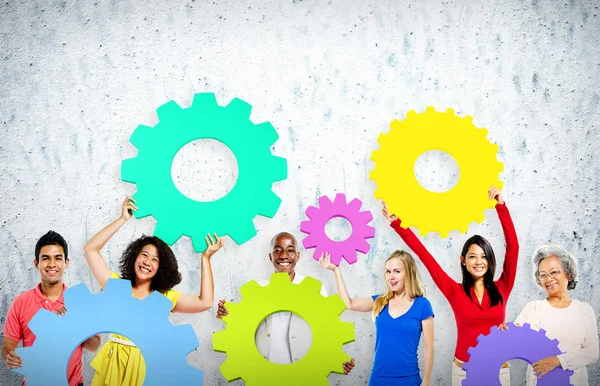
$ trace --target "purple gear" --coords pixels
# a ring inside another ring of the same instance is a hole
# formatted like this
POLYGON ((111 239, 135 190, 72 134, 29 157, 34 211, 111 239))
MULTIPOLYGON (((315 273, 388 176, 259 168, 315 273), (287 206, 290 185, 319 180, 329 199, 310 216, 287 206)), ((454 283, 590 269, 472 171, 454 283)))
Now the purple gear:
MULTIPOLYGON (((522 327, 515 326, 511 323, 507 323, 509 329, 501 332, 496 326, 492 327, 489 336, 480 335, 477 339, 478 345, 467 350, 470 356, 469 361, 464 363, 462 367, 466 372, 466 378, 462 382, 462 386, 501 386, 499 379, 499 372, 503 363, 512 359, 521 359, 531 364, 547 357, 563 354, 558 347, 559 343, 557 339, 552 340, 545 335, 546 331, 542 329, 534 331, 528 323, 524 323, 522 327)), ((573 370, 564 370, 559 366, 537 380, 537 386, 548 386, 571 385, 570 380, 573 370)))
POLYGON ((319 208, 310 205, 305 212, 310 220, 301 222, 300 231, 310 234, 301 241, 306 249, 315 248, 313 258, 318 261, 323 252, 329 252, 332 263, 339 267, 342 256, 350 265, 357 261, 357 252, 366 253, 370 250, 370 245, 366 240, 374 237, 375 229, 367 224, 374 218, 370 211, 360 211, 362 203, 359 199, 355 198, 350 203, 346 203, 346 194, 338 193, 332 203, 326 195, 319 198, 319 208), (339 242, 330 239, 325 232, 325 227, 328 221, 335 217, 344 217, 351 225, 353 231, 347 239, 339 242))

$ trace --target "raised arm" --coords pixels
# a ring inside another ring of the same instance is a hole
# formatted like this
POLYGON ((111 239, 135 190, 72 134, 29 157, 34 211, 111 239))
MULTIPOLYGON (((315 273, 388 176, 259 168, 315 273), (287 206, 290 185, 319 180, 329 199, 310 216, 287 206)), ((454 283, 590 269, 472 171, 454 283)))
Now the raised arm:
POLYGON ((355 298, 355 299, 350 298, 340 268, 332 263, 331 264, 329 252, 319 258, 319 265, 323 268, 333 271, 334 273, 338 293, 346 305, 347 310, 363 312, 368 312, 372 311, 374 300, 370 297, 355 298))
POLYGON ((509 212, 503 199, 502 191, 492 186, 490 189, 489 194, 490 199, 496 199, 498 203, 495 207, 502 227, 506 243, 506 251, 502 273, 498 281, 498 284, 503 286, 509 295, 512 290, 516 277, 518 261, 519 245, 515 229, 509 212))
POLYGON ((210 263, 210 259, 224 244, 223 240, 214 233, 215 239, 209 234, 205 239, 208 247, 202 254, 200 286, 200 291, 199 295, 192 295, 182 294, 179 298, 172 312, 187 313, 200 313, 212 307, 214 303, 214 282, 210 263))
POLYGON ((390 226, 397 232, 406 244, 419 258, 431 275, 433 280, 442 293, 447 297, 452 294, 455 288, 459 286, 442 268, 433 256, 429 252, 413 232, 409 229, 403 229, 400 225, 402 221, 394 215, 389 213, 387 206, 383 203, 382 215, 390 222, 390 226))
POLYGON ((94 277, 103 290, 110 276, 111 270, 100 252, 103 247, 110 239, 132 216, 132 211, 137 210, 134 199, 128 196, 123 203, 121 216, 115 221, 104 228, 88 241, 84 246, 84 255, 94 277))

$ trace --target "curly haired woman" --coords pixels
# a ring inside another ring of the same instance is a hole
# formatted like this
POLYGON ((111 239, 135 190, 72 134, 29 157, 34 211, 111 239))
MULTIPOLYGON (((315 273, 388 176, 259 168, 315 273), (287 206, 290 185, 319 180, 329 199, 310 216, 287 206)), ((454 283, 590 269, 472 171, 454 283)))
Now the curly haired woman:
MULTIPOLYGON (((142 236, 128 245, 120 260, 121 276, 111 271, 100 251, 109 240, 131 217, 133 211, 137 210, 134 199, 128 196, 123 203, 121 216, 90 239, 84 247, 84 254, 93 275, 103 290, 109 278, 131 280, 133 297, 143 299, 154 291, 158 291, 172 302, 172 312, 187 313, 200 313, 212 307, 214 302, 214 286, 210 259, 223 245, 223 241, 215 234, 216 241, 209 235, 205 237, 208 247, 202 254, 201 275, 201 287, 199 295, 182 294, 172 288, 182 281, 175 256, 169 245, 156 236, 142 236)), ((111 334, 90 365, 96 370, 91 386, 141 386, 144 381, 146 369, 140 350, 126 337, 115 334, 111 334)))

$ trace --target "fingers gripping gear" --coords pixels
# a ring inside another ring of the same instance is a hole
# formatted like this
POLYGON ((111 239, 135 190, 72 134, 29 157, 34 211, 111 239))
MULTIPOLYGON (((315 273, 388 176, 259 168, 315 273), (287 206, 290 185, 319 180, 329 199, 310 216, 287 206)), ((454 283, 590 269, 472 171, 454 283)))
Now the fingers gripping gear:
POLYGON ((138 156, 122 161, 121 176, 123 181, 135 183, 137 190, 134 196, 139 209, 133 213, 138 219, 152 214, 157 222, 154 234, 172 246, 183 234, 191 237, 195 250, 202 253, 207 247, 204 237, 208 234, 229 235, 239 245, 257 235, 252 221, 257 214, 273 218, 282 201, 271 189, 274 182, 287 178, 287 164, 285 159, 271 155, 270 148, 279 137, 269 121, 256 125, 249 120, 251 106, 240 99, 234 99, 226 106, 219 106, 213 93, 200 93, 195 95, 192 105, 184 110, 172 100, 157 109, 159 122, 155 127, 138 126, 129 140, 138 148, 138 156), (211 202, 200 202, 190 199, 178 190, 171 177, 171 164, 178 151, 189 142, 203 138, 215 139, 227 146, 235 156, 238 167, 238 178, 232 190, 222 198, 211 202))
POLYGON ((351 360, 342 350, 344 344, 354 341, 355 337, 353 323, 339 321, 339 316, 346 308, 338 294, 326 297, 320 296, 321 282, 308 276, 299 284, 291 284, 288 273, 276 273, 271 276, 269 285, 263 287, 253 280, 239 288, 243 299, 237 304, 228 303, 229 314, 222 319, 226 324, 225 330, 213 334, 213 346, 215 351, 227 353, 227 359, 219 368, 227 381, 242 378, 248 386, 293 385, 329 385, 327 378, 330 372, 344 373, 342 363, 351 360), (255 333, 262 320, 277 312, 292 312, 303 318, 310 326, 312 333, 312 344, 307 354, 299 360, 291 364, 283 365, 270 362, 261 355, 255 345, 255 333))
MULTIPOLYGON (((464 363, 462 368, 466 371, 466 378, 462 381, 462 386, 501 386, 499 378, 499 372, 503 363, 512 359, 521 359, 531 364, 547 357, 563 354, 558 347, 559 343, 556 339, 552 340, 547 337, 544 330, 535 331, 526 322, 522 327, 518 327, 511 323, 507 323, 509 329, 501 332, 496 326, 492 327, 489 336, 480 335, 477 339, 478 345, 467 350, 470 356, 469 361, 464 363)), ((571 385, 569 378, 574 372, 557 367, 536 381, 538 386, 571 385)))
POLYGON ((395 214, 402 220, 401 227, 406 228, 412 226, 418 228, 422 236, 430 232, 439 232, 441 237, 447 237, 450 231, 455 230, 466 232, 470 223, 474 221, 483 222, 485 209, 494 207, 496 202, 488 198, 487 193, 491 185, 501 189, 503 184, 499 179, 499 174, 503 169, 503 164, 499 162, 496 157, 498 146, 487 141, 487 129, 474 127, 471 116, 462 118, 455 115, 454 110, 449 109, 445 112, 438 112, 432 107, 428 107, 424 113, 408 112, 405 120, 392 120, 390 133, 379 135, 380 148, 372 152, 371 158, 375 163, 375 168, 370 173, 370 178, 376 182, 375 198, 385 201, 391 213, 395 214), (451 155, 458 164, 460 171, 459 181, 451 190, 441 193, 429 191, 422 187, 415 177, 414 166, 419 156, 430 150, 441 150, 451 155))
POLYGON ((71 355, 77 346, 94 334, 106 332, 113 332, 126 336, 136 344, 142 353, 146 366, 145 386, 184 385, 203 385, 203 372, 187 364, 186 356, 199 345, 197 337, 191 325, 173 326, 168 319, 172 304, 169 300, 158 292, 154 292, 143 300, 133 298, 130 280, 109 279, 103 291, 96 295, 92 295, 83 283, 70 288, 64 292, 65 307, 68 312, 62 317, 44 309, 39 310, 29 323, 29 327, 36 336, 33 346, 15 349, 17 353, 23 360, 23 366, 12 370, 26 377, 27 386, 68 386, 67 377, 67 367, 71 355))

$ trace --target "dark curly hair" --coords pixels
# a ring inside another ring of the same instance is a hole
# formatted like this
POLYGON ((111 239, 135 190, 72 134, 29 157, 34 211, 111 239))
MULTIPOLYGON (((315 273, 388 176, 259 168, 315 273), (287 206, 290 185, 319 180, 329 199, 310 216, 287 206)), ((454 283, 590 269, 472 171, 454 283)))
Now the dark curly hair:
POLYGON ((158 251, 159 265, 156 274, 151 280, 150 289, 156 291, 163 293, 172 288, 181 282, 181 275, 178 270, 178 265, 174 254, 172 250, 166 243, 156 236, 149 236, 143 235, 128 245, 121 258, 120 263, 121 276, 124 279, 130 280, 133 287, 136 283, 135 262, 143 247, 149 244, 154 245, 158 251))

